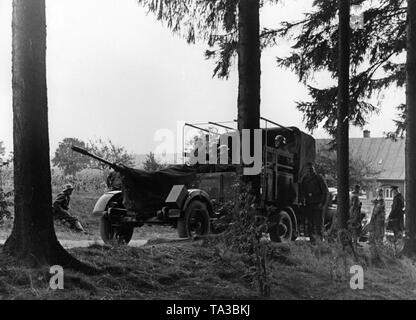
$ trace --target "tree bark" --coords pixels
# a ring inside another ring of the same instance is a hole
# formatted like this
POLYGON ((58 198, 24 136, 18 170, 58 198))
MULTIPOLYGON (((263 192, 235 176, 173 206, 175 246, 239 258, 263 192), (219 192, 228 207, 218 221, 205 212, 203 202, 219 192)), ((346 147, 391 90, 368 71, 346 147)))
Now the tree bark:
MULTIPOLYGON (((250 140, 250 146, 251 154, 254 155, 254 129, 260 129, 260 80, 261 70, 260 59, 261 55, 260 50, 260 41, 259 0, 240 0, 238 7, 238 27, 239 31, 238 48, 238 72, 239 76, 238 99, 238 127, 241 136, 242 129, 251 129, 250 140)), ((244 176, 243 181, 251 183, 252 191, 255 195, 260 195, 260 175, 244 176)))
POLYGON ((64 267, 72 267, 77 269, 92 270, 74 258, 60 245, 55 234, 52 215, 51 182, 49 151, 47 97, 46 74, 46 31, 45 0, 13 0, 12 41, 13 128, 14 144, 14 166, 15 216, 13 229, 4 246, 5 252, 31 265, 53 265, 58 264, 64 267))
POLYGON ((405 192, 406 210, 406 234, 404 251, 408 255, 414 255, 416 251, 416 170, 413 169, 413 164, 416 163, 416 1, 412 0, 408 0, 407 27, 407 52, 406 75, 406 102, 407 112, 406 143, 406 188, 405 192))
POLYGON ((337 191, 338 197, 337 214, 337 218, 340 230, 346 229, 349 215, 349 122, 348 118, 349 112, 349 78, 350 42, 349 38, 350 28, 350 0, 338 0, 339 14, 339 46, 338 69, 338 91, 337 130, 337 191))

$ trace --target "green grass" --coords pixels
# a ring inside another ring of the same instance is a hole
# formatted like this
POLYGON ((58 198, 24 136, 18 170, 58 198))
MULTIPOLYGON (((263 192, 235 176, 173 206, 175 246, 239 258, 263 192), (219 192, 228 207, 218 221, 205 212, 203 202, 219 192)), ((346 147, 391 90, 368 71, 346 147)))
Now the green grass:
POLYGON ((49 276, 47 268, 37 269, 29 269, 18 265, 11 259, 0 255, 0 299, 186 299, 194 298, 198 299, 253 298, 256 294, 241 276, 242 272, 235 273, 234 268, 239 266, 229 266, 222 264, 221 260, 213 254, 213 250, 196 243, 178 243, 174 245, 166 244, 147 246, 141 248, 113 247, 94 245, 88 248, 69 251, 82 260, 102 270, 102 274, 94 276, 89 276, 69 270, 65 270, 64 290, 52 291, 49 287, 49 276), (233 273, 232 277, 228 276, 233 273))
POLYGON ((416 263, 407 258, 396 259, 388 249, 382 248, 381 259, 378 263, 372 262, 371 253, 366 249, 358 249, 359 261, 354 261, 351 254, 347 254, 344 259, 343 251, 335 245, 324 243, 314 246, 306 242, 296 242, 286 247, 288 251, 285 255, 293 264, 286 265, 282 264, 272 266, 272 281, 275 285, 277 295, 283 294, 288 299, 366 299, 416 299, 416 263), (361 265, 364 270, 364 290, 351 290, 349 283, 351 278, 350 269, 354 265, 361 265))
MULTIPOLYGON (((73 249, 69 251, 79 259, 102 270, 102 274, 89 276, 69 270, 65 270, 64 290, 52 291, 49 287, 49 274, 47 268, 29 269, 0 254, 0 299, 260 299, 253 274, 246 264, 244 257, 230 250, 220 243, 214 244, 206 244, 201 241, 185 241, 147 245, 137 248, 123 246, 115 247, 93 245, 88 248, 73 249)), ((360 252, 361 262, 364 268, 364 290, 353 290, 349 288, 350 274, 344 270, 355 263, 348 254, 345 262, 336 246, 325 244, 313 246, 305 242, 297 242, 289 244, 273 244, 274 252, 268 263, 268 273, 272 299, 416 299, 416 266, 410 259, 392 259, 388 252, 383 255, 382 264, 372 265, 365 250, 360 252)))
MULTIPOLYGON (((152 239, 148 245, 138 248, 124 246, 114 247, 97 245, 69 250, 77 258, 102 270, 102 274, 89 276, 69 270, 65 270, 65 289, 56 291, 49 289, 49 268, 30 269, 3 255, 0 247, 0 299, 260 299, 255 280, 243 257, 221 244, 205 244, 201 241, 170 242, 165 239, 177 238, 176 230, 166 226, 144 226, 135 230, 134 239, 152 239)), ((406 258, 395 259, 390 249, 383 249, 381 259, 377 264, 372 262, 371 252, 364 248, 359 251, 359 263, 364 269, 364 290, 352 290, 349 286, 350 277, 349 268, 356 263, 349 253, 344 260, 341 250, 334 244, 323 243, 313 246, 307 242, 297 241, 290 244, 273 244, 273 255, 268 261, 268 275, 271 288, 271 299, 416 299, 416 267, 414 262, 406 258)), ((56 227, 58 239, 80 240, 100 240, 98 224, 99 220, 90 214, 99 194, 74 193, 69 210, 81 220, 89 234, 85 235, 74 232, 56 223, 56 227)), ((12 229, 12 221, 8 221, 0 229, 0 238, 5 239, 12 229)))

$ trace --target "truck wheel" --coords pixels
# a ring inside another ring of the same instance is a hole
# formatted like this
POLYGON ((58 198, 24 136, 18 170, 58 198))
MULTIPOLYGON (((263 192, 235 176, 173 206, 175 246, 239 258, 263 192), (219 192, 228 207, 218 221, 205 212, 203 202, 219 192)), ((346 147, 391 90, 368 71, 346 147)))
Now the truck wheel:
POLYGON ((269 234, 271 241, 276 242, 289 242, 293 240, 294 234, 293 228, 292 221, 289 214, 285 210, 281 210, 272 221, 275 222, 269 229, 269 234))
POLYGON ((210 233, 210 218, 208 210, 205 204, 198 200, 193 200, 189 205, 184 214, 182 218, 179 218, 177 224, 178 234, 180 238, 185 238, 197 235, 205 235, 210 233))
POLYGON ((106 216, 102 216, 100 222, 100 234, 103 241, 107 244, 112 244, 115 240, 119 244, 128 244, 130 241, 133 235, 134 229, 133 227, 125 227, 118 229, 113 228, 109 220, 106 216))

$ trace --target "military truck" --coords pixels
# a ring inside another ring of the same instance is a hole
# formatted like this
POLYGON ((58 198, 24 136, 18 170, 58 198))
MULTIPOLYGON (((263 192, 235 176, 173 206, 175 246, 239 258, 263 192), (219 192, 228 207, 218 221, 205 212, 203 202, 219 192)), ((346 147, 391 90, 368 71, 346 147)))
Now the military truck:
MULTIPOLYGON (((115 240, 126 243, 130 241, 135 227, 139 227, 145 224, 167 224, 178 228, 178 237, 189 237, 193 235, 206 235, 212 231, 212 222, 220 218, 222 213, 217 211, 219 204, 234 200, 236 195, 233 186, 236 180, 238 164, 198 164, 188 165, 184 163, 153 172, 148 172, 111 163, 80 148, 73 147, 74 150, 107 164, 121 175, 123 189, 105 192, 98 200, 92 214, 100 218, 100 230, 103 241, 107 243, 115 240)), ((261 204, 268 213, 270 221, 274 221, 269 228, 269 236, 272 241, 291 241, 304 231, 305 220, 300 199, 300 181, 304 165, 315 160, 315 142, 314 138, 295 127, 285 127, 262 117, 267 126, 262 130, 261 204), (284 137, 285 145, 278 149, 275 144, 276 135, 284 137), (271 122, 275 127, 267 127, 271 122)), ((184 124, 206 133, 207 139, 211 131, 192 124, 184 124)), ((232 155, 232 140, 226 150, 232 155)), ((226 126, 211 121, 210 125, 226 126)))
MULTIPOLYGON (((275 221, 269 231, 270 240, 278 242, 295 240, 301 234, 305 233, 305 216, 300 194, 300 184, 303 173, 303 169, 307 163, 314 162, 316 153, 315 140, 312 136, 294 127, 285 127, 263 117, 261 119, 266 122, 266 126, 262 128, 262 161, 261 184, 261 204, 268 213, 270 221, 275 221), (277 136, 284 137, 285 144, 276 148, 275 141, 277 136), (266 127, 270 123, 275 127, 266 127)), ((228 166, 225 170, 223 166, 211 166, 209 171, 197 174, 197 187, 209 194, 211 202, 222 203, 235 198, 232 186, 236 179, 236 166, 228 166)), ((228 151, 232 154, 232 142, 228 146, 228 151)), ((325 220, 328 221, 332 218, 328 215, 325 220)), ((218 124, 210 121, 210 125, 218 124)), ((195 128, 195 124, 190 125, 195 128)))

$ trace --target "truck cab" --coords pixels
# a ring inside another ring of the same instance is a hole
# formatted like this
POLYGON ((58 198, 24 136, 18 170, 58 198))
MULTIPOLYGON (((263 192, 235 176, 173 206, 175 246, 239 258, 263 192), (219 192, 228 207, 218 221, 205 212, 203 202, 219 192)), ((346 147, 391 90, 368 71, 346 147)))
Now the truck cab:
MULTIPOLYGON (((261 184, 261 196, 262 206, 274 216, 273 220, 277 221, 277 227, 270 234, 270 238, 275 241, 289 241, 295 239, 305 228, 300 195, 300 182, 302 178, 304 166, 309 162, 315 162, 315 139, 311 136, 294 127, 272 127, 270 128, 262 128, 262 161, 261 184), (276 146, 275 141, 277 136, 284 137, 285 145, 276 146)), ((199 165, 198 176, 195 186, 200 189, 206 191, 215 203, 223 203, 229 200, 235 200, 235 187, 237 176, 237 165, 210 165, 199 165)), ((229 158, 231 158, 233 145, 230 140, 228 146, 229 158)))

